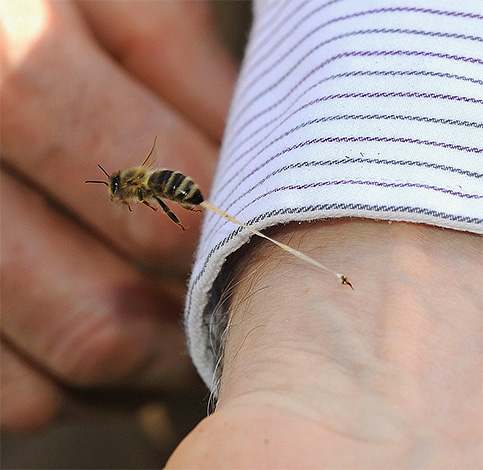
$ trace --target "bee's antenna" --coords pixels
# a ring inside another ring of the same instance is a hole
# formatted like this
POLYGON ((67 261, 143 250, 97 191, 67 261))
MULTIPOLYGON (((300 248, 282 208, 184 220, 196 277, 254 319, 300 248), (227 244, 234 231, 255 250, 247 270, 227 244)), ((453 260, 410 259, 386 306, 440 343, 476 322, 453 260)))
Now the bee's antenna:
POLYGON ((104 185, 108 186, 108 182, 104 181, 96 180, 86 180, 85 183, 97 183, 106 184, 104 185))
POLYGON ((99 164, 98 165, 98 166, 103 173, 109 178, 110 178, 110 176, 104 168, 99 164))

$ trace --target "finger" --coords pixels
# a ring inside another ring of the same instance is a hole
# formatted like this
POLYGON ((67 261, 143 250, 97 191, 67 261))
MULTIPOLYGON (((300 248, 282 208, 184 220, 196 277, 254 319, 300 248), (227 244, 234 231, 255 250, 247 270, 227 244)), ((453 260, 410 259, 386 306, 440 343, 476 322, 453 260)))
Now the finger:
POLYGON ((155 282, 140 274, 127 263, 115 256, 89 235, 49 208, 37 194, 8 175, 3 174, 1 183, 2 209, 2 258, 1 271, 2 293, 2 335, 34 362, 68 384, 81 385, 115 384, 153 386, 167 388, 177 387, 191 374, 191 367, 184 351, 184 335, 179 324, 180 300, 184 292, 184 286, 166 281, 155 282))
POLYGON ((23 360, 11 350, 9 346, 2 341, 1 345, 2 351, 0 358, 1 363, 0 374, 2 387, 0 412, 1 416, 0 422, 1 428, 8 431, 19 432, 34 431, 52 421, 61 404, 61 392, 53 382, 39 372, 27 362, 23 360))
POLYGON ((217 35, 209 4, 205 1, 189 2, 181 1, 173 2, 131 1, 119 2, 104 1, 88 2, 82 1, 76 3, 86 16, 90 25, 102 44, 115 54, 128 69, 189 119, 219 142, 221 138, 236 76, 236 68, 233 60, 217 35))
POLYGON ((156 135, 162 131, 161 165, 193 176, 203 190, 207 192, 214 169, 216 150, 207 140, 120 69, 90 40, 68 2, 46 2, 35 0, 20 2, 13 1, 2 3, 3 15, 8 17, 1 42, 2 59, 2 80, 1 84, 2 114, 2 158, 60 200, 116 244, 133 254, 169 269, 184 272, 190 265, 201 216, 189 213, 184 214, 182 223, 191 229, 180 238, 180 229, 162 214, 140 207, 131 214, 111 205, 104 187, 85 186, 84 180, 99 178, 98 162, 111 172, 140 164, 148 152, 156 135), (31 27, 31 10, 35 10, 35 28, 31 27))

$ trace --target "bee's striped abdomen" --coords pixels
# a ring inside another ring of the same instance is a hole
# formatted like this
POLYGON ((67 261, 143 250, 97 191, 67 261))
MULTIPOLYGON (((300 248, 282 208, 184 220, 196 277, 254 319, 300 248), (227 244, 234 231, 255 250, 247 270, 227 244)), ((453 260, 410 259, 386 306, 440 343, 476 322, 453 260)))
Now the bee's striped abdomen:
POLYGON ((198 186, 188 177, 179 172, 170 170, 158 170, 153 172, 149 178, 148 183, 155 193, 165 198, 182 204, 193 205, 199 205, 204 199, 198 186))

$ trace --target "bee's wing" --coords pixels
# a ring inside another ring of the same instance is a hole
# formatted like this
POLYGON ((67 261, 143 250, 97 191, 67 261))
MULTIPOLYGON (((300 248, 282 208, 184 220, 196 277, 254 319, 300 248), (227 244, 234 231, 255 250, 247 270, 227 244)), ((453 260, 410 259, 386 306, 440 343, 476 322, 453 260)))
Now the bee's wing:
POLYGON ((157 136, 156 136, 152 147, 148 155, 144 161, 141 166, 146 168, 149 169, 153 169, 156 165, 156 150, 155 152, 157 140, 157 136))

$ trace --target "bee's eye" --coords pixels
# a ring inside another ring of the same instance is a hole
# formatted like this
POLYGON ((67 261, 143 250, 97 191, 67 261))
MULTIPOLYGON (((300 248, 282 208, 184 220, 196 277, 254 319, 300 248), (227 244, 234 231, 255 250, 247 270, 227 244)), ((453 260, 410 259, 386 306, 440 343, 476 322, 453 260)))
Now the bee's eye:
POLYGON ((120 179, 119 175, 115 177, 114 177, 111 182, 111 191, 114 196, 117 192, 119 188, 120 184, 120 179))

